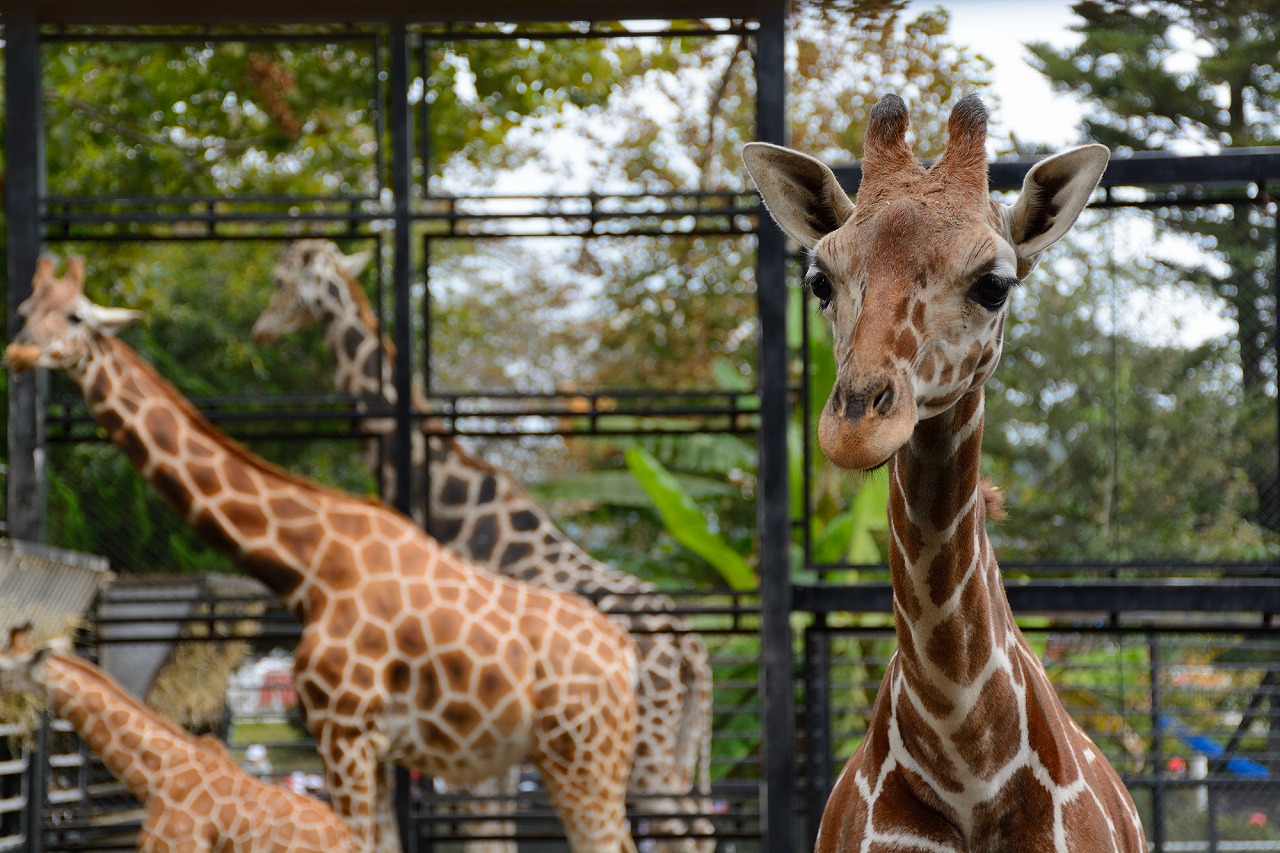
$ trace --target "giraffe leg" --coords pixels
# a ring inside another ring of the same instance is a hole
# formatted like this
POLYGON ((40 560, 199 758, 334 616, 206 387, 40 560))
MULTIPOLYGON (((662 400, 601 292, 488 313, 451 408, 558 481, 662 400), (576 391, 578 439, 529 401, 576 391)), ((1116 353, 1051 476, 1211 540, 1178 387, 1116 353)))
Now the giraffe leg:
POLYGON ((629 673, 620 672, 606 682, 566 690, 559 705, 539 720, 534 760, 541 773, 551 803, 564 828, 572 853, 638 853, 626 818, 625 800, 634 740, 634 701, 629 673))
POLYGON ((647 760, 637 761, 636 771, 632 775, 629 793, 633 812, 654 815, 643 822, 643 831, 653 836, 642 845, 648 853, 713 853, 716 845, 714 824, 706 816, 710 811, 710 802, 690 795, 687 787, 681 785, 680 774, 676 773, 671 765, 656 761, 650 756, 647 760))
POLYGON ((402 849, 399 823, 395 807, 396 766, 388 762, 384 762, 379 765, 377 772, 377 786, 375 796, 375 812, 374 829, 376 842, 374 849, 382 853, 398 853, 402 849))
MULTIPOLYGON (((472 783, 450 783, 442 780, 438 783, 446 791, 462 795, 471 795, 487 799, 465 803, 460 807, 464 813, 475 818, 509 813, 514 809, 520 771, 518 763, 502 773, 472 783)), ((465 853, 517 853, 517 847, 513 837, 516 831, 515 822, 508 820, 481 820, 471 819, 463 823, 462 830, 467 836, 475 836, 475 840, 468 840, 464 846, 465 853)))
POLYGON ((358 850, 394 853, 399 852, 398 836, 387 840, 385 845, 379 843, 377 827, 380 804, 379 739, 372 733, 315 720, 316 714, 310 714, 319 752, 324 763, 326 784, 335 813, 350 826, 358 850))

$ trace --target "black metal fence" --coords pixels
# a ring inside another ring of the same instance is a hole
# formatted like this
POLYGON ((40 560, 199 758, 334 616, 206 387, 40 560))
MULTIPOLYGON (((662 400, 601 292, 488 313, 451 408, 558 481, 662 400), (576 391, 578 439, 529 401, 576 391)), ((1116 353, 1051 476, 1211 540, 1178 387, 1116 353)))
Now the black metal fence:
MULTIPOLYGON (((369 96, 377 116, 375 166, 383 192, 319 198, 207 198, 59 197, 43 187, 41 51, 95 40, 93 30, 64 31, 84 18, 56 7, 47 19, 32 2, 5 4, 9 333, 40 248, 284 241, 302 221, 310 233, 385 247, 386 262, 377 270, 377 303, 397 344, 400 408, 356 414, 351 400, 322 393, 268 401, 221 396, 196 400, 222 426, 244 439, 332 441, 349 453, 362 416, 397 418, 401 480, 409 479, 407 441, 417 416, 407 408, 410 376, 430 369, 428 306, 412 294, 416 252, 427 261, 448 241, 554 235, 597 238, 705 237, 756 240, 757 384, 751 393, 592 390, 584 394, 435 393, 448 428, 466 434, 619 434, 635 429, 634 415, 685 419, 689 431, 753 434, 758 438, 758 594, 682 596, 683 608, 712 648, 716 676, 714 796, 724 809, 714 817, 722 850, 797 850, 810 846, 819 808, 841 763, 857 743, 891 646, 888 585, 882 568, 817 554, 812 500, 792 517, 787 462, 798 452, 810 497, 818 455, 808 442, 789 448, 787 435, 799 402, 803 435, 812 435, 811 315, 788 302, 786 246, 746 193, 528 198, 432 198, 428 187, 415 188, 414 169, 430 156, 412 143, 428 111, 410 109, 408 92, 439 32, 405 20, 402 9, 369 4, 372 23, 316 34, 291 29, 290 40, 343 38, 363 46, 374 65, 369 96), (787 350, 788 311, 805 331, 800 350, 787 350)), ((1277 849, 1276 613, 1280 613, 1280 564, 1264 534, 1253 556, 1190 557, 1165 545, 1136 547, 1107 530, 1100 546, 1137 553, 1133 558, 1068 562, 1035 552, 1036 534, 1007 534, 1006 546, 1032 558, 1007 565, 1014 608, 1060 686, 1064 700, 1130 781, 1157 851, 1277 849)), ((1195 158, 1164 156, 1118 158, 1109 169, 1100 205, 1171 218, 1223 206, 1262 213, 1261 231, 1275 234, 1267 187, 1280 178, 1280 151, 1254 151, 1195 158)), ((0 775, 26 770, 26 792, 0 799, 0 813, 41 815, 42 830, 7 842, 24 849, 109 849, 120 823, 125 847, 138 817, 128 802, 107 797, 109 782, 56 727, 36 741, 44 760, 0 762, 0 775)), ((82 407, 57 396, 49 407, 43 380, 30 376, 10 382, 9 528, 16 537, 43 538, 44 475, 35 448, 97 439, 82 407)), ((1269 532, 1276 529, 1276 411, 1274 238, 1269 279, 1252 300, 1253 312, 1227 318, 1248 332, 1226 347, 1249 347, 1262 406, 1246 469, 1252 503, 1239 515, 1269 532)), ((748 33, 755 42, 758 138, 784 141, 783 3, 713 10, 739 21, 715 32, 748 33)), ((260 2, 238 22, 266 18, 267 34, 232 27, 165 33, 189 14, 126 8, 111 38, 223 44, 241 39, 286 39, 271 27, 296 15, 260 2)), ((421 848, 461 841, 451 802, 421 785, 406 817, 421 848)), ((527 841, 556 833, 542 801, 530 791, 513 814, 527 841)), ((297 628, 278 611, 270 611, 252 637, 259 651, 291 641, 297 628)), ((1017 186, 1029 163, 1024 161, 994 166, 992 183, 1004 191, 1017 186)), ((307 20, 345 14, 334 5, 317 2, 307 20)), ((852 190, 857 170, 839 171, 852 190)), ((564 37, 601 37, 588 29, 564 37)))

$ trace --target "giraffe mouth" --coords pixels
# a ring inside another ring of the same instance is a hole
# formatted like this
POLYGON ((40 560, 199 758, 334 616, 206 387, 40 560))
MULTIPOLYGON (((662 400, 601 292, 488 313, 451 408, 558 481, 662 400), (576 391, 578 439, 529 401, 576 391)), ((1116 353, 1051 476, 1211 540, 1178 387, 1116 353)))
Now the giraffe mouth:
POLYGON ((43 350, 39 345, 14 343, 8 346, 5 351, 5 362, 8 367, 15 372, 21 372, 36 367, 43 350))

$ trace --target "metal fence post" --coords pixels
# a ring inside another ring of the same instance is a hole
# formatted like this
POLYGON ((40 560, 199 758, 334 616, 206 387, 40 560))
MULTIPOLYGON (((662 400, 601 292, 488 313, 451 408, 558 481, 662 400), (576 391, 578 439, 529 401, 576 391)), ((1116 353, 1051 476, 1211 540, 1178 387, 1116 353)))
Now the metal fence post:
MULTIPOLYGON (((36 7, 34 2, 8 2, 4 8, 5 68, 5 127, 6 181, 7 317, 6 342, 22 327, 16 308, 30 294, 32 278, 41 246, 44 173, 40 47, 36 7)), ((8 402, 7 532, 14 538, 43 543, 47 535, 47 491, 44 454, 44 403, 48 379, 44 369, 9 375, 8 402)))
POLYGON ((1163 714, 1160 678, 1161 663, 1160 658, 1159 633, 1155 631, 1148 631, 1148 640, 1150 683, 1152 736, 1151 759, 1153 763, 1152 808, 1152 825, 1150 829, 1149 838, 1155 853, 1164 853, 1164 796, 1165 792, 1164 775, 1165 771, 1162 746, 1163 714))
MULTIPOLYGON (((412 433, 416 426, 412 410, 412 336, 410 279, 412 261, 410 200, 411 186, 411 112, 409 108, 409 43, 407 21, 397 20, 390 25, 389 99, 391 154, 390 180, 394 199, 393 263, 392 272, 394 313, 393 338, 396 348, 394 371, 396 392, 393 456, 396 480, 396 507, 407 516, 413 516, 412 433)), ((418 845, 413 813, 413 798, 410 772, 398 766, 395 770, 395 810, 404 853, 416 853, 418 845)))

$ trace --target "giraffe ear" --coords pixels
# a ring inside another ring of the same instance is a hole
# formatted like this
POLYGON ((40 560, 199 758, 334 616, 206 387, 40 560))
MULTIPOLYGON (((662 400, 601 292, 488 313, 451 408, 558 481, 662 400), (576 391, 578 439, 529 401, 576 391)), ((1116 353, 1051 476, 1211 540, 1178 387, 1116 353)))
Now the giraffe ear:
POLYGON ((349 278, 354 279, 359 275, 368 264, 372 257, 372 251, 367 250, 347 255, 339 254, 339 263, 343 271, 349 278))
POLYGON ((824 236, 836 230, 853 215, 854 204, 840 186, 832 170, 816 159, 792 150, 766 143, 755 142, 745 145, 742 152, 744 161, 770 213, 783 231, 806 248, 811 248, 824 236))
POLYGON ((99 306, 85 300, 76 311, 84 319, 92 323, 106 335, 115 335, 143 317, 142 312, 132 309, 99 306))
POLYGON ((1080 215, 1101 178, 1109 159, 1109 150, 1101 144, 1090 144, 1060 153, 1038 163, 1027 173, 1021 194, 1007 213, 1010 235, 1017 255, 1019 279, 1029 273, 1044 250, 1064 236, 1080 215))

